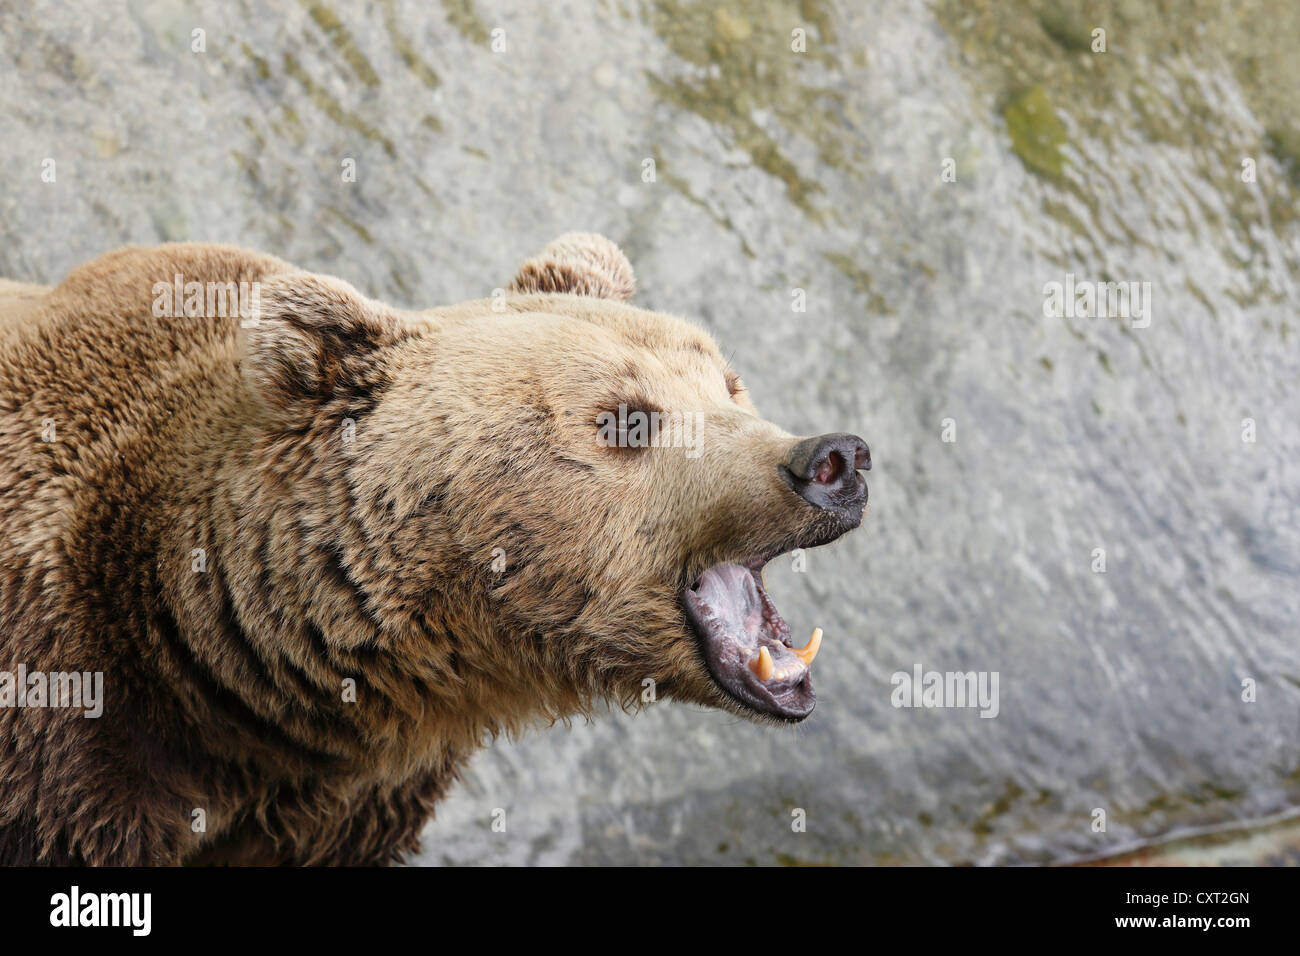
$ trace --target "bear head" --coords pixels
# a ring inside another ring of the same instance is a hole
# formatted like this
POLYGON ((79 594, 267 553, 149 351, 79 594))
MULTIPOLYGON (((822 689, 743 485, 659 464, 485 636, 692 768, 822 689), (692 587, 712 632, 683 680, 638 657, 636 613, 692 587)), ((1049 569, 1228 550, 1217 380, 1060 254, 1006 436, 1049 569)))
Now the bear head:
MULTIPOLYGON (((241 365, 259 408, 259 461, 274 480, 305 489, 318 545, 333 549, 343 586, 354 590, 386 636, 388 653, 407 655, 431 706, 450 719, 493 729, 585 712, 602 699, 630 707, 659 696, 719 707, 755 719, 799 721, 814 708, 810 666, 820 638, 799 649, 763 585, 763 566, 777 555, 830 542, 860 523, 866 504, 867 445, 851 434, 793 437, 758 414, 743 383, 706 331, 681 319, 631 306, 635 282, 628 261, 613 243, 599 236, 571 233, 526 262, 509 287, 490 299, 422 312, 405 312, 367 298, 342 280, 296 271, 264 281, 241 365)), ((352 641, 342 624, 327 639, 352 641)))

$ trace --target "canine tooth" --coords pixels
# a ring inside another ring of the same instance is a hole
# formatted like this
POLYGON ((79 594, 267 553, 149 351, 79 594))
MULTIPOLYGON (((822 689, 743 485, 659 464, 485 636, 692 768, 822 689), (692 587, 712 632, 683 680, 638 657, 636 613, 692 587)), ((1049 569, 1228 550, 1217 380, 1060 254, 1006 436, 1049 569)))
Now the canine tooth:
POLYGON ((762 586, 765 591, 768 590, 768 585, 766 580, 766 576, 765 567, 760 569, 760 579, 762 586))
POLYGON ((766 647, 761 647, 757 658, 750 663, 751 670, 764 682, 771 680, 774 672, 774 664, 770 653, 766 647))
POLYGON ((821 643, 823 632, 821 628, 816 628, 813 632, 807 646, 802 649, 794 649, 794 653, 798 656, 805 666, 811 665, 819 650, 821 643))

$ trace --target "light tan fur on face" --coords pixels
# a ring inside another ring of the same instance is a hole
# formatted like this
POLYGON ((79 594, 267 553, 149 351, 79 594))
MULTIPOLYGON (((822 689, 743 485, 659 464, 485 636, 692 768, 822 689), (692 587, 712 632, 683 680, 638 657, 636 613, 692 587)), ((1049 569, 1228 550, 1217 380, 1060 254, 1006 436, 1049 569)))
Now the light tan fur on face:
POLYGON ((77 269, 54 289, 0 285, 0 669, 103 671, 107 696, 100 720, 54 709, 0 709, 0 862, 174 863, 184 861, 385 863, 418 846, 419 831, 471 752, 494 735, 585 712, 605 700, 634 705, 648 677, 661 695, 742 711, 711 681, 677 602, 680 589, 708 565, 786 547, 815 522, 775 468, 795 439, 760 418, 709 336, 689 322, 631 307, 632 268, 609 240, 571 233, 525 264, 499 312, 490 300, 409 313, 366 298, 345 282, 233 247, 187 244, 118 250, 77 269), (705 415, 699 458, 675 448, 607 448, 596 442, 596 415, 623 403, 705 415), (257 324, 245 330, 231 319, 154 318, 152 288, 178 274, 190 281, 261 282, 257 324), (206 832, 190 829, 196 807, 206 811, 206 832), (55 422, 57 441, 41 440, 45 421, 55 422), (196 548, 206 556, 206 570, 193 570, 196 548))

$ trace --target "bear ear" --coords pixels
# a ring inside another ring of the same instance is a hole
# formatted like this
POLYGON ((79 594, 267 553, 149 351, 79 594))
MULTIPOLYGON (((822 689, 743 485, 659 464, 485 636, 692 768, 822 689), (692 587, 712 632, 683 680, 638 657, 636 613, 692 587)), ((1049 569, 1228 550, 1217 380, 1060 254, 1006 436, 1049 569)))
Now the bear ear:
POLYGON ((507 290, 514 293, 567 293, 625 301, 630 300, 635 291, 635 280, 631 265, 617 245, 605 237, 590 233, 566 233, 548 244, 539 255, 526 261, 507 290))
POLYGON ((378 351, 404 340, 412 334, 389 307, 364 297, 347 282, 333 277, 302 272, 275 276, 258 283, 251 308, 242 364, 244 375, 270 412, 285 424, 299 424, 309 419, 319 406, 335 397, 363 402, 368 392, 383 382, 383 371, 376 359, 378 351))

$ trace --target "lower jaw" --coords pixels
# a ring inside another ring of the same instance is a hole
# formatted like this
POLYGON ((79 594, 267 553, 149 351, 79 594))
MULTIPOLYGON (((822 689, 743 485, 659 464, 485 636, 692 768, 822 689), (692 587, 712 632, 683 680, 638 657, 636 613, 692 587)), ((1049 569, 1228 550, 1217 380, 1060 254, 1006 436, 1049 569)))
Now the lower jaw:
POLYGON ((787 723, 799 723, 810 715, 815 707, 816 697, 810 678, 805 678, 805 683, 801 686, 797 686, 792 693, 797 695, 797 699, 783 699, 779 695, 769 702, 750 695, 742 695, 719 680, 716 675, 712 675, 715 683, 726 696, 731 704, 731 709, 750 719, 771 720, 787 723))
POLYGON ((788 722, 800 722, 812 712, 816 700, 809 669, 820 642, 820 630, 804 650, 795 649, 790 642, 789 631, 761 583, 761 561, 742 564, 725 563, 706 570, 694 587, 685 589, 681 598, 713 681, 742 715, 788 722))

